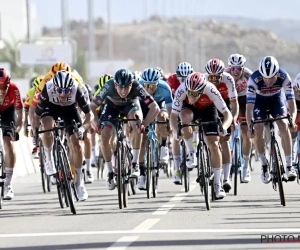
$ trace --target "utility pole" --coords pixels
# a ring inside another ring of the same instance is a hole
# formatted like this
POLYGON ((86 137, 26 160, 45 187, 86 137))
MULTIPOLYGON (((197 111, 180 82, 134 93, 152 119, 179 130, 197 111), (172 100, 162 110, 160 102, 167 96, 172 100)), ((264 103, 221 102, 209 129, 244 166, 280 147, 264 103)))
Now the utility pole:
POLYGON ((109 55, 108 55, 110 60, 114 57, 113 52, 113 39, 111 27, 111 15, 110 0, 107 0, 107 27, 108 43, 108 49, 109 55))

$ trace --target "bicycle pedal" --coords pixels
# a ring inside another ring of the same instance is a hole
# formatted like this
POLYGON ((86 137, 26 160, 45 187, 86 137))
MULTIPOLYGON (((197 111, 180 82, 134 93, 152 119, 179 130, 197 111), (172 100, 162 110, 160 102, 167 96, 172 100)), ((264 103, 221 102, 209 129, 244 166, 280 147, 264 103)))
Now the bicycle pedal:
POLYGON ((284 180, 287 182, 291 182, 295 181, 296 177, 289 177, 288 180, 284 180))
POLYGON ((222 200, 224 197, 217 198, 215 195, 215 200, 222 200))

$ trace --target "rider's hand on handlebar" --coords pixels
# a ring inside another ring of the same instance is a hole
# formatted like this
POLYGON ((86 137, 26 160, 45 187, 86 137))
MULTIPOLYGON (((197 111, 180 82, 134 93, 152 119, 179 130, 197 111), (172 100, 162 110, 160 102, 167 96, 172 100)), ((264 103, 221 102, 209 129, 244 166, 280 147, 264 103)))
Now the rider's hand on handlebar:
POLYGON ((294 122, 293 127, 291 127, 288 125, 290 131, 293 132, 297 132, 298 128, 298 127, 294 122))

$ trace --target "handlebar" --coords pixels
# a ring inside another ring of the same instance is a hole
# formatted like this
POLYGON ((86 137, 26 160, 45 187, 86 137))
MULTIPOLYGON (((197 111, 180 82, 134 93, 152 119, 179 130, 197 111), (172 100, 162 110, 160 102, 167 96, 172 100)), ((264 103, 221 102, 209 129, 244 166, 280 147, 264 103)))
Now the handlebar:
POLYGON ((100 117, 100 123, 99 121, 100 125, 102 122, 110 122, 115 125, 116 124, 121 122, 125 124, 129 122, 130 121, 136 121, 137 123, 138 128, 140 129, 142 127, 141 124, 141 120, 140 120, 138 115, 135 115, 135 118, 131 119, 128 119, 123 117, 119 117, 112 119, 102 119, 102 117, 100 117))

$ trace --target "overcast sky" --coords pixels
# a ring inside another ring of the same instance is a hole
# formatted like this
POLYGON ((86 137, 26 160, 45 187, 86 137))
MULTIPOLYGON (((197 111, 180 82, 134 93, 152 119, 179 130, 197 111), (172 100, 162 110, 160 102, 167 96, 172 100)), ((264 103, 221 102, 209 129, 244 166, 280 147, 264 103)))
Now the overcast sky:
MULTIPOLYGON (((141 20, 146 16, 157 14, 163 15, 168 17, 176 15, 203 16, 219 15, 228 16, 240 16, 258 19, 271 19, 275 18, 292 19, 296 19, 300 20, 300 0, 251 0, 247 1, 241 0, 158 0, 110 0, 111 4, 111 19, 113 23, 126 22, 130 22, 134 19, 141 20), (146 13, 145 6, 148 6, 146 13)), ((56 27, 61 25, 61 14, 60 10, 61 4, 61 0, 28 0, 36 5, 36 9, 42 26, 56 27), (49 12, 53 7, 59 11, 49 12)), ((69 19, 82 20, 87 20, 87 4, 88 0, 66 0, 68 5, 68 14, 69 19)), ((107 0, 94 0, 94 17, 102 16, 105 20, 107 15, 107 0)))

